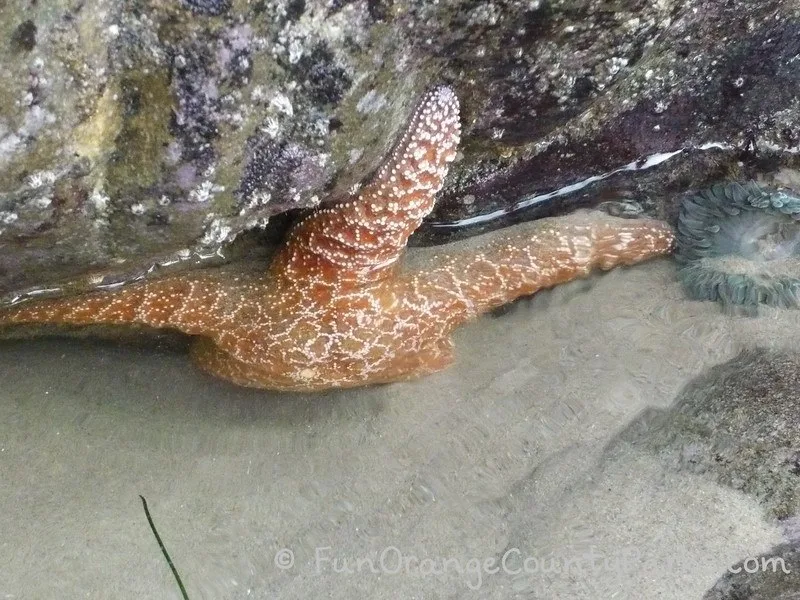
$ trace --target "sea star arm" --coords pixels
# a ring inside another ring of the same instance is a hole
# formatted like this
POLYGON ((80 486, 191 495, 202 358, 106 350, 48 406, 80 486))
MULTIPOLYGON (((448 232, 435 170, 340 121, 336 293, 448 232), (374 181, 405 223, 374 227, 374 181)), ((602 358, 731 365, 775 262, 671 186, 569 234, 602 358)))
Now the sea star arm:
POLYGON ((450 254, 427 257, 427 267, 406 280, 410 297, 422 303, 432 315, 430 321, 447 331, 476 316, 526 295, 587 275, 595 269, 607 270, 619 265, 632 265, 670 252, 674 243, 674 235, 668 223, 649 219, 623 219, 598 211, 580 211, 569 215, 538 220, 512 227, 484 243, 479 237, 459 243, 450 254))
POLYGON ((207 334, 219 329, 223 320, 234 311, 237 303, 236 284, 219 282, 212 276, 196 276, 186 278, 172 277, 130 285, 116 291, 90 293, 77 296, 34 301, 0 312, 0 325, 47 323, 74 325, 113 324, 141 324, 157 328, 171 328, 190 335, 207 334))
POLYGON ((438 86, 427 92, 418 104, 400 141, 372 179, 356 195, 335 206, 318 210, 294 227, 288 236, 286 245, 271 264, 271 275, 290 279, 312 279, 333 285, 361 285, 384 278, 404 251, 409 237, 433 208, 436 194, 441 187, 450 162, 454 159, 460 135, 458 99, 450 87, 438 86))

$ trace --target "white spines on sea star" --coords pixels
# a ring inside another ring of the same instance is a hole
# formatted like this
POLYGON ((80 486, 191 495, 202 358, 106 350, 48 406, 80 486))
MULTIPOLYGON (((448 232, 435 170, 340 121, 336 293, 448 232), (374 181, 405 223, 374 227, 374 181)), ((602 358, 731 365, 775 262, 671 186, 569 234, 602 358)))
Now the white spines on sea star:
POLYGON ((318 210, 292 230, 286 248, 274 261, 272 271, 291 277, 293 272, 316 273, 320 281, 338 284, 362 284, 382 278, 404 251, 409 237, 431 210, 448 170, 448 165, 455 157, 460 137, 459 102, 452 88, 438 85, 423 96, 411 118, 403 136, 371 180, 354 196, 339 204, 318 210))

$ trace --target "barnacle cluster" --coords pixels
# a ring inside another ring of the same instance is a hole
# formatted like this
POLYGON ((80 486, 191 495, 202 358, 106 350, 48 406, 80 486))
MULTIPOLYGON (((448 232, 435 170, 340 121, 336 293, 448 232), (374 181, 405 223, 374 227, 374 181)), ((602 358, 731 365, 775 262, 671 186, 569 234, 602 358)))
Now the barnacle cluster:
POLYGON ((218 16, 229 10, 231 6, 231 0, 182 0, 183 4, 193 11, 199 14, 211 16, 218 16))
POLYGON ((724 306, 756 309, 761 304, 784 308, 800 306, 800 199, 785 192, 763 188, 753 181, 744 184, 734 183, 718 184, 685 200, 682 205, 678 222, 676 258, 680 266, 679 276, 689 295, 696 299, 720 301, 724 306))

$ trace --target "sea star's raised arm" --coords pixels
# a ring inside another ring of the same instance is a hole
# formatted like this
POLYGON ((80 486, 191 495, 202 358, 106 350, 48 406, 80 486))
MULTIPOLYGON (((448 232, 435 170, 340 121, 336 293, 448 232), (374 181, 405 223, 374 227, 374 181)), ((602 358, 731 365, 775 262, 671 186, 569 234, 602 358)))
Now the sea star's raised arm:
POLYGON ((428 91, 419 102, 400 141, 375 175, 356 195, 337 205, 317 210, 293 229, 282 252, 277 255, 271 267, 271 274, 291 279, 313 277, 321 282, 343 286, 364 284, 384 278, 405 249, 409 237, 431 210, 448 169, 448 165, 455 157, 460 135, 458 99, 450 87, 438 86, 428 91))

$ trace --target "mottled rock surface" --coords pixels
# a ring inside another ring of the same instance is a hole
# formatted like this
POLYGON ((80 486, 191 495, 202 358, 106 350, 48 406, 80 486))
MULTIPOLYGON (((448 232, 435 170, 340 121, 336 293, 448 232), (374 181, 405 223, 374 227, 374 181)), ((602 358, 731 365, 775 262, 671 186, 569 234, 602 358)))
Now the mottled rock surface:
POLYGON ((723 177, 793 172, 797 147, 800 9, 793 1, 630 0, 561 2, 540 0, 430 2, 426 0, 53 0, 0 0, 0 261, 0 295, 95 271, 129 273, 159 262, 193 263, 248 230, 260 230, 273 215, 345 193, 381 160, 420 91, 433 82, 450 82, 463 100, 465 133, 462 153, 433 216, 416 240, 422 244, 609 199, 631 199, 651 213, 672 216, 676 194, 723 177), (626 166, 629 170, 540 204, 535 197, 626 166), (659 164, 648 156, 688 149, 659 164), (461 221, 477 218, 477 228, 469 228, 461 221))
POLYGON ((800 546, 788 544, 784 544, 773 549, 763 556, 749 558, 733 566, 705 596, 702 600, 800 600, 800 546))
POLYGON ((764 507, 769 516, 791 523, 800 513, 800 414, 797 407, 800 390, 800 356, 763 350, 745 351, 732 361, 715 367, 688 385, 672 408, 665 410, 654 410, 646 413, 629 427, 621 438, 655 453, 678 470, 705 474, 726 485, 754 496, 764 507))
POLYGON ((751 496, 763 507, 767 518, 776 519, 787 542, 762 556, 752 556, 731 567, 705 596, 705 600, 797 600, 800 596, 800 421, 798 402, 800 395, 800 355, 766 350, 748 350, 726 363, 717 366, 688 384, 670 409, 649 409, 622 433, 617 443, 628 444, 656 456, 673 470, 699 474, 751 496))

